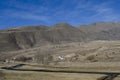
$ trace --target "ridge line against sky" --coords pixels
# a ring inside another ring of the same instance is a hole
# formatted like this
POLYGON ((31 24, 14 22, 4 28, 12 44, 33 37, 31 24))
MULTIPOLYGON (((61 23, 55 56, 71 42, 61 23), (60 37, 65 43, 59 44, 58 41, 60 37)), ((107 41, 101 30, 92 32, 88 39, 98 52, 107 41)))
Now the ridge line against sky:
POLYGON ((97 22, 111 22, 120 21, 120 12, 119 10, 120 0, 0 0, 0 13, 1 11, 0 18, 0 29, 3 29, 12 27, 16 26, 33 25, 42 24, 50 26, 51 25, 61 22, 66 22, 72 25, 76 26, 82 24, 87 24, 97 22))

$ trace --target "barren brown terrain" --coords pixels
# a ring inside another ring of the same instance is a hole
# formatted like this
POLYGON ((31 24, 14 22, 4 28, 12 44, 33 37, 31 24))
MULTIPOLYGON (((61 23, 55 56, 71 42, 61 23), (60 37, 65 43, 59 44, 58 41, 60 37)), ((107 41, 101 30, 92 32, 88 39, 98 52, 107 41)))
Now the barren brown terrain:
POLYGON ((69 80, 119 80, 120 68, 120 26, 119 28, 120 23, 97 23, 89 25, 77 27, 74 27, 66 23, 61 23, 55 25, 51 27, 43 26, 44 25, 36 26, 31 26, 15 28, 0 31, 0 76, 0 80, 40 80, 38 79, 47 80, 69 80))

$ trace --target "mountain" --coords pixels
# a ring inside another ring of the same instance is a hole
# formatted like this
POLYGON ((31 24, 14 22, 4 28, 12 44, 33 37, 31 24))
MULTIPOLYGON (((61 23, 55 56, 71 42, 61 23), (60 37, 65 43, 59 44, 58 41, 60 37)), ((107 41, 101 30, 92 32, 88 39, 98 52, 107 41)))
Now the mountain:
POLYGON ((51 27, 47 30, 44 32, 47 33, 43 36, 47 39, 45 40, 48 40, 53 43, 59 43, 66 42, 70 42, 83 41, 85 39, 85 35, 84 32, 83 32, 80 30, 66 23, 59 23, 61 24, 57 24, 51 27))
POLYGON ((87 34, 87 40, 120 40, 120 23, 118 22, 98 22, 100 23, 95 23, 88 25, 83 25, 78 27, 78 29, 82 30, 83 32, 87 34))
MULTIPOLYGON (((120 40, 120 23, 118 22, 98 22, 100 23, 95 23, 87 25, 83 25, 76 27, 66 23, 59 23, 52 26, 46 26, 42 25, 34 26, 26 26, 13 28, 4 30, 0 30, 0 61, 4 61, 7 59, 11 60, 15 58, 19 61, 19 60, 24 59, 30 59, 34 58, 38 60, 40 59, 41 61, 41 57, 46 57, 47 55, 47 59, 52 59, 50 58, 54 57, 54 61, 56 62, 58 58, 58 56, 64 56, 65 60, 63 61, 68 62, 86 62, 86 61, 90 62, 103 61, 103 62, 110 61, 120 61, 119 50, 120 42, 115 40, 120 40)), ((50 60, 45 60, 48 61, 50 60)))
POLYGON ((78 27, 75 27, 66 23, 62 23, 56 24, 50 27, 42 25, 34 26, 27 26, 14 28, 3 30, 0 31, 0 52, 5 51, 11 51, 16 50, 27 49, 37 47, 44 46, 50 44, 59 44, 66 43, 77 42, 81 42, 97 40, 120 40, 120 23, 118 22, 98 22, 100 23, 95 23, 88 25, 82 25, 78 27))
POLYGON ((45 28, 44 26, 36 26, 32 27, 34 26, 30 27, 32 26, 28 26, 26 27, 16 28, 4 30, 0 31, 0 51, 4 51, 5 49, 5 51, 14 50, 24 49, 29 48, 34 46, 36 41, 35 36, 35 35, 37 31, 40 32, 46 29, 45 28))
POLYGON ((3 30, 0 31, 0 51, 6 51, 13 50, 26 49, 34 47, 38 47, 49 44, 58 44, 66 42, 70 42, 83 41, 85 37, 83 32, 76 28, 66 23, 59 23, 61 24, 57 24, 51 27, 47 27, 42 25, 38 26, 30 26, 15 28, 11 29, 3 30))

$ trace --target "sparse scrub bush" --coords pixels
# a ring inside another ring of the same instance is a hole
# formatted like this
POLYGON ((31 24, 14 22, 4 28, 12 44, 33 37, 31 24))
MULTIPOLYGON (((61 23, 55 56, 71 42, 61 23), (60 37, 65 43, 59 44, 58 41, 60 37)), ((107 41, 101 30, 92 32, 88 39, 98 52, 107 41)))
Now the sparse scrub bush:
POLYGON ((93 62, 97 62, 97 61, 94 55, 91 55, 87 57, 86 60, 93 62))
POLYGON ((16 58, 16 61, 20 61, 25 62, 29 60, 33 60, 32 59, 31 57, 19 56, 21 57, 16 58))

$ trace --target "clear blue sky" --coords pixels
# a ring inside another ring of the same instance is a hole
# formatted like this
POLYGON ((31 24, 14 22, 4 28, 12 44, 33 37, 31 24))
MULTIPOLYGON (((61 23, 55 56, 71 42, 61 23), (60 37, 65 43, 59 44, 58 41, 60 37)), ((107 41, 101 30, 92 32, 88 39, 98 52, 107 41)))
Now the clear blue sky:
POLYGON ((120 20, 120 0, 0 0, 0 29, 2 29, 19 26, 32 25, 37 25, 41 24, 46 25, 53 25, 60 22, 66 22, 72 25, 77 26, 81 24, 87 24, 97 22, 108 22, 115 21, 119 22, 120 20))

